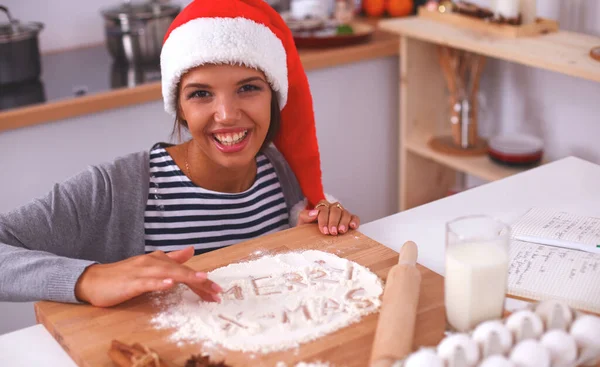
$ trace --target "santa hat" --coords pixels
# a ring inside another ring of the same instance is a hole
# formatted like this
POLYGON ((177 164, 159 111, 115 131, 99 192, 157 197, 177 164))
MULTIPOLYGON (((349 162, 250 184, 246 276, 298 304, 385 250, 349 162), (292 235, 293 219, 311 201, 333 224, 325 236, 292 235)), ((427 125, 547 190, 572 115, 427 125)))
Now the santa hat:
MULTIPOLYGON (((304 195, 308 199, 300 206, 312 207, 325 197, 321 179, 320 158, 317 140, 312 100, 307 78, 299 57, 292 34, 282 17, 264 0, 195 0, 182 10, 172 23, 166 34, 161 54, 162 89, 165 110, 174 117, 177 111, 176 100, 177 86, 183 74, 192 68, 205 64, 238 64, 261 70, 276 93, 282 110, 280 130, 273 143, 283 155, 294 172, 304 195)), ((299 209, 298 204, 293 211, 299 209)))

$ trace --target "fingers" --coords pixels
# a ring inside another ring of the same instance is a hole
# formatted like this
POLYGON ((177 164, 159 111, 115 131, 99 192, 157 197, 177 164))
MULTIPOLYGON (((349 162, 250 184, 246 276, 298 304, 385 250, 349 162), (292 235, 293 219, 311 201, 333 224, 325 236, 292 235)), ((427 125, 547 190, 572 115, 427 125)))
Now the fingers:
POLYGON ((199 286, 197 286, 193 285, 188 287, 203 300, 209 302, 220 302, 221 298, 215 292, 214 288, 209 287, 202 285, 204 286, 197 287, 199 286))
MULTIPOLYGON (((134 288, 131 293, 129 298, 137 296, 147 292, 158 291, 162 291, 167 290, 171 288, 176 284, 172 279, 168 278, 164 279, 152 278, 140 278, 133 286, 134 288)), ((220 302, 220 298, 216 295, 203 288, 193 286, 189 288, 195 293, 203 300, 209 302, 220 302)))
POLYGON ((329 214, 328 223, 329 233, 333 235, 337 235, 338 233, 338 228, 342 214, 342 210, 340 207, 336 206, 330 206, 329 210, 329 214))
POLYGON ((147 258, 142 264, 139 275, 147 277, 165 279, 170 278, 177 282, 195 282, 200 283, 206 280, 207 276, 205 272, 198 272, 186 266, 176 262, 165 255, 163 258, 147 258))
POLYGON ((329 234, 328 226, 329 218, 329 208, 319 209, 318 219, 318 223, 319 229, 323 234, 329 234))
POLYGON ((300 212, 298 219, 298 226, 314 222, 318 217, 319 211, 317 210, 304 210, 300 212))
POLYGON ((341 217, 338 228, 340 234, 346 233, 348 231, 352 216, 349 211, 345 210, 344 210, 341 217))
POLYGON ((194 256, 194 246, 190 246, 186 248, 181 250, 174 251, 167 253, 166 252, 166 256, 180 264, 182 264, 186 262, 194 256))
POLYGON ((136 295, 139 295, 148 292, 155 291, 166 290, 172 287, 176 283, 172 279, 168 278, 163 279, 155 278, 138 278, 134 284, 135 291, 136 295))
MULTIPOLYGON (((184 265, 178 263, 168 255, 160 252, 155 252, 140 260, 144 262, 139 274, 143 278, 148 278, 160 281, 185 284, 204 300, 211 301, 220 301, 218 294, 223 291, 220 286, 207 278, 206 272, 198 272, 184 265)), ((193 255, 193 248, 186 248, 188 249, 176 251, 180 253, 174 256, 180 260, 190 255, 190 250, 193 255)))
POLYGON ((350 223, 349 225, 351 229, 357 229, 360 225, 360 220, 358 216, 354 215, 352 215, 351 218, 350 223))
POLYGON ((323 234, 327 234, 336 235, 345 233, 350 229, 357 229, 360 224, 360 219, 339 205, 334 204, 328 206, 320 207, 317 218, 319 229, 323 234))
POLYGON ((184 283, 196 294, 203 300, 209 302, 220 302, 220 298, 217 293, 222 291, 221 287, 215 283, 207 279, 201 283, 186 281, 177 281, 173 278, 165 277, 158 277, 154 278, 139 278, 134 286, 135 287, 132 296, 136 296, 146 292, 167 290, 173 287, 177 283, 184 283))

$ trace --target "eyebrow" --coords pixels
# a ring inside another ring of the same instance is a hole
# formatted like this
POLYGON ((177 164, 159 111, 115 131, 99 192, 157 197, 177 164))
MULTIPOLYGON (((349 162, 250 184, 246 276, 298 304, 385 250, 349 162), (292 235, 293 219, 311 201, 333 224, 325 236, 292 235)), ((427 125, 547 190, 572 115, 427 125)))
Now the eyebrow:
POLYGON ((211 88, 210 85, 206 84, 198 83, 189 83, 184 86, 184 90, 190 88, 206 89, 210 89, 211 88))
MULTIPOLYGON (((211 86, 207 84, 199 83, 189 83, 184 86, 184 90, 190 88, 207 89, 211 89, 211 86)), ((237 81, 237 85, 241 85, 254 81, 261 81, 265 83, 267 83, 264 79, 258 76, 253 76, 255 77, 250 77, 239 81, 238 83, 237 81)))
POLYGON ((255 77, 250 77, 242 80, 237 83, 239 85, 245 84, 254 81, 261 81, 265 83, 267 83, 264 79, 258 76, 253 76, 255 77))

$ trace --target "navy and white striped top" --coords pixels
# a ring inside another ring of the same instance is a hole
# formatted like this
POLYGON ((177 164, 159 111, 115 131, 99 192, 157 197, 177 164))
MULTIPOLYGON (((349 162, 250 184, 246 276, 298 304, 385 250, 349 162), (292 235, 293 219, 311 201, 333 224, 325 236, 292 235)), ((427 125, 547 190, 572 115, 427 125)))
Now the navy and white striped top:
POLYGON ((246 192, 232 194, 211 191, 197 186, 182 172, 162 145, 156 144, 150 152, 150 177, 148 201, 145 210, 144 224, 145 230, 145 252, 151 252, 156 250, 171 251, 194 245, 197 254, 227 246, 266 234, 289 228, 289 216, 281 185, 274 168, 266 156, 261 153, 257 156, 257 175, 254 183, 246 192))

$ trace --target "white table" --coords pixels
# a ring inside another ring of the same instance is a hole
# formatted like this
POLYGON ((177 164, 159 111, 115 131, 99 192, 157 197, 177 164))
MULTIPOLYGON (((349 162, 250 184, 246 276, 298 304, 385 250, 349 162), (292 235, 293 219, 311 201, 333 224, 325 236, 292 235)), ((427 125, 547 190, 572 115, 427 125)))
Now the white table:
MULTIPOLYGON (((577 158, 569 157, 517 175, 472 189, 462 193, 363 225, 360 230, 370 237, 397 251, 406 240, 415 241, 419 248, 419 263, 439 273, 444 275, 444 247, 445 223, 451 219, 461 216, 475 214, 487 214, 509 223, 513 221, 531 207, 554 208, 585 215, 600 216, 600 166, 585 161, 577 158)), ((38 366, 43 365, 61 367, 75 366, 68 356, 41 325, 35 326, 0 336, 0 366, 38 366)), ((507 308, 514 308, 521 303, 509 302, 507 308)))

